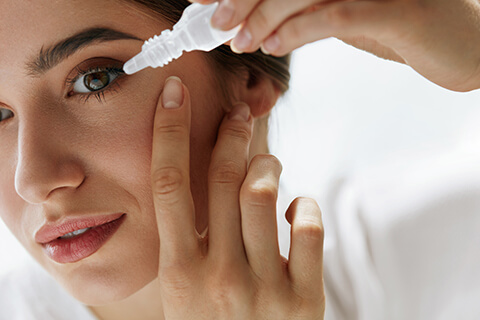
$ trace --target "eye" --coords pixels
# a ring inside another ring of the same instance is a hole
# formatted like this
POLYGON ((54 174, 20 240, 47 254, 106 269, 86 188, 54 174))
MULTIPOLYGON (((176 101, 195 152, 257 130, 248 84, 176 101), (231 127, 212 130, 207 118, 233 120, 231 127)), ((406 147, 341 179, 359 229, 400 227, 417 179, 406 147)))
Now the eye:
POLYGON ((81 76, 74 82, 73 89, 74 93, 88 93, 92 92, 99 91, 107 87, 117 78, 119 74, 117 70, 111 69, 113 70, 97 70, 89 72, 81 76))
POLYGON ((0 122, 2 122, 8 119, 13 117, 13 112, 7 109, 0 108, 0 122))
POLYGON ((105 102, 105 96, 117 92, 116 88, 120 88, 120 80, 125 74, 123 70, 123 66, 124 62, 115 59, 103 57, 95 57, 84 61, 77 65, 67 76, 65 82, 66 94, 66 98, 78 99, 80 101, 86 103, 91 97, 95 97, 98 102, 105 102))

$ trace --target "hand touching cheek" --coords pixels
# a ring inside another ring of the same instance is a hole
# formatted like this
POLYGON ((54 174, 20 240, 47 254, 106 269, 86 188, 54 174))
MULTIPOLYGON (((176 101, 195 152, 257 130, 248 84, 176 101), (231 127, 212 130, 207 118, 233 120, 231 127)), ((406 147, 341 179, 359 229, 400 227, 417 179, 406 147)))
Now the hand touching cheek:
POLYGON ((178 78, 168 78, 157 110, 154 132, 152 167, 152 182, 160 242, 159 275, 165 319, 294 319, 323 319, 324 307, 323 279, 322 275, 323 231, 320 211, 316 203, 308 199, 296 199, 287 211, 287 217, 292 226, 291 251, 287 262, 279 253, 276 224, 276 202, 281 165, 275 157, 268 155, 255 156, 248 167, 248 149, 252 135, 253 121, 249 107, 242 103, 237 104, 221 123, 209 170, 208 221, 208 234, 203 237, 196 232, 193 200, 190 192, 189 167, 190 99, 188 90, 178 78))

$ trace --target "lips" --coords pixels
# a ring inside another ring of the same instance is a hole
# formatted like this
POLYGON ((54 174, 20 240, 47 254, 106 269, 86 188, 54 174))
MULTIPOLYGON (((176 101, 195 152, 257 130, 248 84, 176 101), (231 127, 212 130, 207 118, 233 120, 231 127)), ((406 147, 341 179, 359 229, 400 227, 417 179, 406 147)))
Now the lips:
POLYGON ((93 254, 104 245, 119 228, 124 220, 126 215, 123 212, 109 215, 78 218, 67 218, 60 223, 48 223, 41 228, 35 235, 35 239, 37 243, 41 244, 46 255, 53 260, 59 263, 72 263, 83 259, 93 254), (66 237, 62 237, 68 234, 71 234, 66 237), (81 233, 76 235, 79 231, 81 233))

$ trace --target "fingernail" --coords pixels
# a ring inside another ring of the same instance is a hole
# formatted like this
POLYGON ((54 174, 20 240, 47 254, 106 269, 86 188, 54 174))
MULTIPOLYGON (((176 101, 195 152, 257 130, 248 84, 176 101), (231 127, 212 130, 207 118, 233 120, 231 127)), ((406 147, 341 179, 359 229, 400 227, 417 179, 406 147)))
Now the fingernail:
POLYGON ((213 16, 211 22, 213 27, 219 29, 226 26, 232 19, 234 15, 234 8, 231 6, 230 1, 222 1, 213 16))
POLYGON ((183 87, 181 79, 177 77, 172 76, 166 79, 165 84, 163 91, 162 99, 163 107, 167 109, 171 109, 178 108, 183 104, 184 96, 183 87))
POLYGON ((242 28, 242 29, 233 40, 232 43, 233 47, 236 51, 234 52, 243 52, 247 49, 248 49, 251 44, 253 39, 251 34, 248 29, 244 28, 242 28))
POLYGON ((278 50, 280 46, 280 39, 278 35, 276 33, 265 40, 262 46, 264 48, 262 49, 269 53, 270 53, 274 52, 278 50))
POLYGON ((234 41, 231 41, 230 46, 231 51, 237 54, 243 54, 243 52, 237 48, 236 47, 234 41))
POLYGON ((248 105, 244 103, 237 103, 232 110, 229 115, 229 119, 231 120, 248 121, 249 121, 250 117, 250 109, 248 105))
POLYGON ((269 53, 265 48, 263 44, 260 46, 260 48, 263 54, 268 55, 270 55, 270 51, 269 53))

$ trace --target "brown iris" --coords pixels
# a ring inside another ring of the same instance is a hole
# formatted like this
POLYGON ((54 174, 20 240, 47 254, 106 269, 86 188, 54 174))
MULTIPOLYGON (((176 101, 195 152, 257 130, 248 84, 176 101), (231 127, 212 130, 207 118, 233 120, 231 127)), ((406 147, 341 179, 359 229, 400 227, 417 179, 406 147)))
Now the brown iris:
POLYGON ((84 76, 84 84, 86 88, 92 91, 97 91, 102 89, 109 85, 110 81, 110 77, 108 72, 106 71, 102 71, 100 72, 95 72, 84 76))

